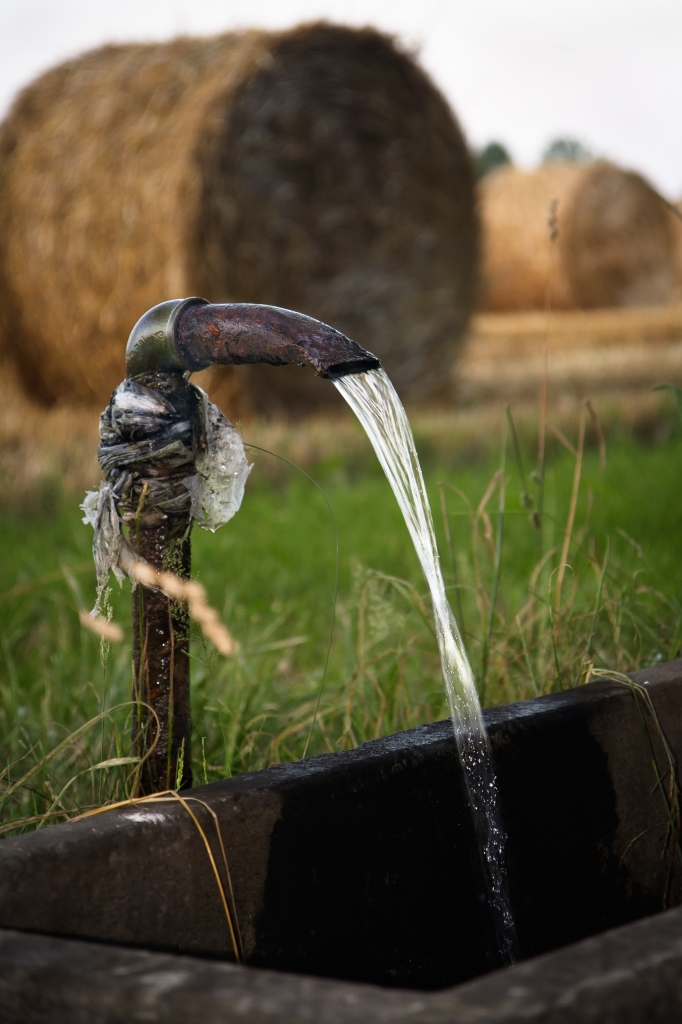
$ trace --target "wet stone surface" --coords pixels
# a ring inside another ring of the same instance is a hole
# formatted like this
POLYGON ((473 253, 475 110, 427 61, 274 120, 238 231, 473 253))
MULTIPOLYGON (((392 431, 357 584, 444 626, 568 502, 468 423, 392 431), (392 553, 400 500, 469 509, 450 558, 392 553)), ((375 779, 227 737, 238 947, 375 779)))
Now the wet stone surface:
MULTIPOLYGON (((444 721, 368 743, 355 750, 307 759, 188 791, 208 803, 218 818, 225 845, 246 962, 256 967, 423 990, 452 986, 496 969, 495 948, 451 724, 444 721)), ((667 863, 660 824, 663 812, 641 723, 630 689, 618 683, 603 682, 486 712, 506 828, 510 888, 523 956, 531 957, 662 910, 670 866, 669 906, 681 902, 679 866, 667 863)), ((3 841, 0 845, 0 926, 197 955, 231 957, 232 948, 214 877, 201 838, 185 811, 175 803, 153 809, 123 809, 3 841)), ((682 752, 682 661, 641 672, 673 751, 682 752)), ((217 840, 210 815, 199 807, 199 815, 216 852, 217 840)), ((661 744, 653 737, 654 750, 663 766, 661 744)))

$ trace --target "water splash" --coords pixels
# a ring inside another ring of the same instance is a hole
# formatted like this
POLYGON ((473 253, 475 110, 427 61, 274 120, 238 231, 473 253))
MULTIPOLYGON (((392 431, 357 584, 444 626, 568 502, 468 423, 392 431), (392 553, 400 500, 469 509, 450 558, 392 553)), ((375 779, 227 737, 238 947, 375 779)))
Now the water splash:
POLYGON ((436 543, 431 511, 409 421, 393 385, 382 369, 333 379, 334 384, 358 417, 372 444, 401 509, 430 590, 443 674, 458 751, 463 768, 474 823, 481 850, 488 897, 500 954, 507 963, 515 962, 517 943, 515 927, 508 900, 504 860, 505 836, 500 817, 496 780, 493 772, 490 745, 472 672, 445 590, 436 543))

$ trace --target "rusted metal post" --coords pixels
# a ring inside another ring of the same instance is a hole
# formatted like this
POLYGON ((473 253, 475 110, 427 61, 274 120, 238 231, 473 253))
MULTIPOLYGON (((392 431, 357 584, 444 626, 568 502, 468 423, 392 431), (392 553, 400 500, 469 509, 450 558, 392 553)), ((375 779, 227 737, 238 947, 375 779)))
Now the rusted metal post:
MULTIPOLYGON (((133 699, 137 705, 133 725, 134 752, 144 759, 139 779, 139 793, 144 795, 169 789, 185 788, 192 785, 189 647, 189 618, 186 608, 173 601, 161 592, 148 589, 140 584, 132 594, 133 632, 133 699)), ((157 526, 140 525, 133 539, 133 548, 140 557, 161 571, 168 571, 168 552, 173 551, 172 570, 182 578, 189 579, 191 564, 191 547, 188 517, 172 517, 157 526)))
MULTIPOLYGON (((185 483, 195 470, 195 459, 207 443, 199 421, 197 392, 187 381, 190 372, 214 364, 265 363, 280 365, 292 362, 311 365, 320 376, 337 376, 381 367, 378 359, 333 328, 296 312, 267 306, 243 304, 212 305, 199 297, 163 303, 147 312, 133 329, 126 350, 127 378, 102 418, 100 460, 108 487, 115 496, 117 517, 127 524, 132 553, 155 568, 188 579, 190 574, 191 498, 185 483)), ((188 613, 161 591, 139 585, 133 591, 134 671, 133 696, 137 706, 133 728, 134 751, 143 759, 138 787, 141 795, 192 785, 188 613)))
MULTIPOLYGON (((169 789, 187 788, 192 782, 189 647, 189 616, 185 605, 173 601, 162 592, 139 584, 133 591, 133 699, 137 704, 133 724, 134 752, 143 759, 139 780, 139 792, 144 795, 169 789)), ((146 388, 164 404, 169 413, 160 438, 154 442, 162 447, 155 457, 132 464, 135 480, 123 519, 128 523, 130 544, 136 554, 159 571, 173 573, 183 579, 189 579, 191 568, 191 502, 182 481, 192 469, 191 457, 196 445, 197 394, 181 373, 144 375, 141 380, 146 388), (169 456, 169 447, 175 443, 178 452, 169 456)))

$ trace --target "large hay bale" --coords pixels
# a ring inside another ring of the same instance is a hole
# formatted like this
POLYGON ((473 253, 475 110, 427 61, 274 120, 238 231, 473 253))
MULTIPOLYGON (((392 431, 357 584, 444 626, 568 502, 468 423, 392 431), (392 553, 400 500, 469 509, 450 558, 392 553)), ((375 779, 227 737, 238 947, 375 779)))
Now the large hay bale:
MULTIPOLYGON (((45 400, 104 401, 123 374, 123 346, 133 323, 149 306, 169 297, 200 294, 212 301, 255 301, 291 307, 332 323, 381 357, 404 397, 417 400, 443 391, 475 297, 477 240, 473 168, 463 137, 445 101, 414 61, 378 32, 316 24, 281 33, 246 32, 207 39, 181 39, 165 44, 110 46, 88 53, 45 74, 22 93, 4 125, 0 161, 0 198, 3 300, 26 386, 45 400)), ((262 409, 308 405, 335 392, 308 372, 243 368, 253 405, 262 409)))
POLYGON ((668 214, 656 194, 639 175, 622 170, 603 160, 588 163, 551 163, 529 173, 514 167, 503 168, 486 177, 479 185, 483 227, 483 250, 484 308, 490 311, 542 309, 546 303, 549 247, 548 213, 552 200, 558 200, 558 234, 551 276, 551 307, 567 309, 654 305, 665 303, 673 294, 675 278, 672 234, 668 214))

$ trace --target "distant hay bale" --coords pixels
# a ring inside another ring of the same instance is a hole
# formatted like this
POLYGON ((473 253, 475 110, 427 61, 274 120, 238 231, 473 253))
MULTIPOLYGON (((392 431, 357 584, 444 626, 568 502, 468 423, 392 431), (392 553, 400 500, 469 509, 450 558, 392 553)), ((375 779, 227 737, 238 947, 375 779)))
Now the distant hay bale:
POLYGON ((675 216, 671 211, 670 218, 670 222, 674 240, 675 273, 676 275, 676 297, 678 301, 682 301, 682 199, 674 204, 679 212, 679 216, 675 216))
MULTIPOLYGON (((379 355, 406 399, 424 398, 443 391, 475 297, 478 243, 472 163, 461 133, 444 99, 414 62, 379 32, 316 24, 281 33, 247 32, 206 39, 179 39, 166 44, 106 46, 51 70, 22 92, 3 127, 0 152, 0 210, 3 308, 9 311, 6 327, 27 388, 45 401, 104 402, 122 376, 124 343, 134 322, 148 307, 170 297, 199 294, 212 301, 266 302, 300 310, 333 324, 379 355)), ((242 368, 237 386, 248 390, 252 409, 277 411, 298 404, 309 408, 335 392, 307 371, 242 368)))
POLYGON ((503 168, 486 177, 480 184, 480 203, 483 227, 483 253, 484 307, 488 312, 543 309, 546 299, 549 245, 548 213, 552 200, 558 200, 558 234, 551 278, 551 307, 565 310, 664 304, 673 294, 675 283, 673 239, 668 213, 654 192, 640 176, 601 160, 590 163, 551 163, 529 173, 514 167, 503 168))

